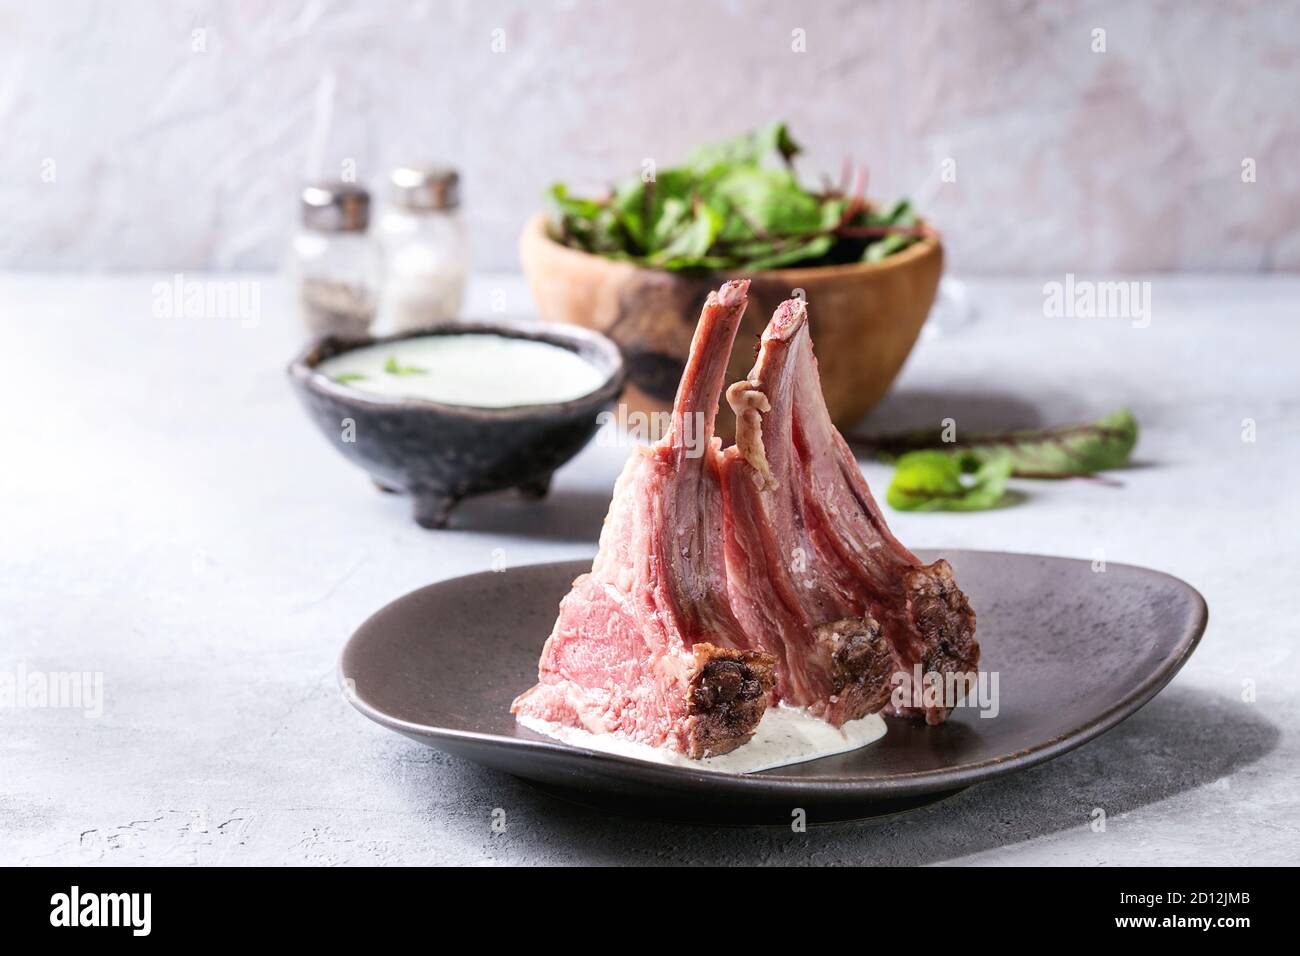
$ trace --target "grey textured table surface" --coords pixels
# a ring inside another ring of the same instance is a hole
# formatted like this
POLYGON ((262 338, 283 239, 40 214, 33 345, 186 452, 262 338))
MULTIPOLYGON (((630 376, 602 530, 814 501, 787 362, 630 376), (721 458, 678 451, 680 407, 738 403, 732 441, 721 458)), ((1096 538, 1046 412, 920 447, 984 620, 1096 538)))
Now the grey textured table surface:
MULTIPOLYGON (((426 749, 367 722, 340 697, 333 672, 340 647, 356 624, 389 600, 432 581, 490 567, 590 556, 624 450, 598 440, 558 474, 553 495, 542 505, 502 496, 465 505, 449 531, 426 533, 411 523, 403 499, 378 494, 309 427, 282 374, 298 339, 278 280, 246 276, 260 295, 257 321, 153 315, 158 275, 99 278, 0 276, 0 408, 0 675, 102 674, 102 716, 20 700, 0 710, 0 863, 359 864, 390 863, 1272 863, 1300 861, 1296 594, 1300 513, 1294 488, 1300 468, 1300 280, 1153 277, 1149 328, 1121 319, 1045 319, 1042 280, 975 281, 967 287, 981 314, 973 324, 923 340, 873 424, 888 427, 957 418, 962 428, 1070 422, 1128 404, 1144 426, 1135 467, 1119 474, 1122 488, 1089 481, 1018 484, 1029 496, 1020 506, 980 514, 888 515, 907 544, 1030 551, 1149 565, 1186 578, 1206 595, 1212 619, 1201 648, 1169 688, 1127 723, 1066 757, 905 816, 794 833, 779 829, 709 829, 603 816, 543 797, 521 782, 426 749), (1089 827, 1095 807, 1107 812, 1105 832, 1089 827), (504 833, 492 829, 493 809, 506 810, 504 833)), ((528 312, 526 292, 515 277, 480 277, 473 287, 473 311, 528 312)), ((863 466, 879 489, 888 469, 863 466)))

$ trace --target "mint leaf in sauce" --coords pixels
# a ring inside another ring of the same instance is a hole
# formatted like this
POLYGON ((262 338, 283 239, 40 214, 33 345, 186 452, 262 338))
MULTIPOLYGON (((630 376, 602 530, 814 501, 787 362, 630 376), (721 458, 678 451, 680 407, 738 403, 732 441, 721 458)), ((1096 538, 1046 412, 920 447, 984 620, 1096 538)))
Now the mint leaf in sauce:
POLYGON ((428 369, 417 366, 401 366, 395 356, 390 356, 384 366, 384 371, 389 374, 401 376, 418 375, 427 374, 428 369))
POLYGON ((361 373, 355 373, 349 372, 347 373, 341 373, 333 377, 333 381, 337 383, 346 384, 350 382, 363 380, 367 377, 361 373))

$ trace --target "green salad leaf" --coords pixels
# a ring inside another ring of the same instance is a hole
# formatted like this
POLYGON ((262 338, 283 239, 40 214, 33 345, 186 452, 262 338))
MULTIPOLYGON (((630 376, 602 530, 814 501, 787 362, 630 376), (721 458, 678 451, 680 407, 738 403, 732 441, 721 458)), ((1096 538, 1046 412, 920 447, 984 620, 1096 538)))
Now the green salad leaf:
MULTIPOLYGON (((919 224, 910 202, 906 200, 901 200, 885 212, 868 214, 867 218, 869 227, 915 230, 919 224)), ((883 236, 880 240, 867 246, 863 258, 863 262, 874 262, 879 261, 896 252, 900 251, 913 243, 916 237, 906 232, 893 232, 883 236)))
POLYGON ((983 457, 967 454, 949 454, 941 451, 924 450, 906 453, 898 459, 895 474, 887 490, 886 499, 894 509, 906 511, 968 511, 985 510, 996 507, 1002 502, 1013 466, 1009 456, 1001 455, 983 457))
POLYGON ((896 472, 885 496, 890 505, 898 510, 917 511, 947 510, 966 511, 994 508, 1011 500, 1005 489, 1009 477, 1057 479, 1090 475, 1126 465, 1137 442, 1138 424, 1130 411, 1122 408, 1088 424, 1045 430, 1025 430, 975 436, 956 442, 945 442, 942 429, 925 429, 872 438, 855 437, 851 440, 881 460, 896 462, 896 472))
POLYGON ((717 143, 698 146, 690 153, 690 166, 697 170, 708 170, 720 166, 745 165, 756 165, 775 152, 787 163, 803 150, 792 138, 785 123, 778 120, 758 130, 747 132, 728 140, 717 143))
POLYGON ((890 461, 908 452, 924 449, 969 456, 976 462, 1006 455, 1012 463, 1014 476, 1026 478, 1064 478, 1090 475, 1100 471, 1123 467, 1129 460, 1138 438, 1138 423, 1130 410, 1121 408, 1091 423, 1044 430, 1024 430, 995 434, 981 434, 944 443, 941 429, 925 429, 872 438, 854 437, 854 443, 863 446, 881 460, 890 461))
POLYGON ((906 199, 881 210, 872 206, 859 194, 849 194, 847 182, 841 190, 811 191, 799 184, 791 162, 802 151, 783 122, 777 122, 726 141, 696 147, 682 166, 657 170, 653 177, 634 176, 615 184, 605 198, 574 197, 564 183, 553 184, 546 197, 550 235, 558 241, 589 252, 668 270, 707 269, 752 270, 879 260, 915 242, 924 229, 906 199), (775 157, 779 165, 766 164, 775 157))

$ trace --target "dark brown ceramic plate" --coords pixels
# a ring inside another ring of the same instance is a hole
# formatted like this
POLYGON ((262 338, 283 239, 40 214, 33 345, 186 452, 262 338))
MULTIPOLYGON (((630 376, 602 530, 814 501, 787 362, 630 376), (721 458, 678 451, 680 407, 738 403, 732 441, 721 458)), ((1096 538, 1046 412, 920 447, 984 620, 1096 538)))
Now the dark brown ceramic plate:
POLYGON ((733 775, 668 766, 573 748, 517 726, 507 707, 515 695, 535 682, 537 657, 572 578, 590 567, 586 560, 536 565, 457 578, 416 590, 375 613, 350 639, 340 661, 340 675, 349 700, 367 717, 427 745, 521 777, 567 798, 618 811, 728 823, 785 822, 798 807, 812 823, 889 813, 922 805, 981 781, 1031 766, 1087 742, 1135 712, 1168 682, 1193 651, 1207 623, 1207 606, 1195 588, 1165 573, 1112 563, 1095 572, 1089 561, 977 551, 919 552, 924 561, 947 557, 977 613, 982 671, 998 674, 997 716, 983 717, 975 708, 960 708, 938 728, 893 719, 884 739, 859 751, 749 775, 733 775))

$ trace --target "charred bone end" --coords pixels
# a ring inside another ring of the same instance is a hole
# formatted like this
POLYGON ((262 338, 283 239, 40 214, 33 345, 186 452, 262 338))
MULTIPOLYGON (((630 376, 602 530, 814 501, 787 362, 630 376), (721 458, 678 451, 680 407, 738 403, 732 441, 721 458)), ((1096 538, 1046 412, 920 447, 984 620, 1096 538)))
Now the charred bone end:
MULTIPOLYGON (((941 675, 974 673, 977 669, 981 652, 975 638, 976 616, 965 595, 957 585, 947 560, 940 560, 929 566, 916 569, 905 574, 908 614, 916 631, 923 643, 921 667, 923 673, 941 675)), ((950 707, 906 708, 908 715, 924 716, 928 724, 940 724, 951 711, 950 707)))
POLYGON ((777 490, 780 484, 773 474, 766 456, 762 435, 762 414, 772 410, 767 395, 746 379, 727 387, 726 398, 736 416, 736 447, 753 470, 751 475, 758 490, 777 490))
POLYGON ((692 758, 714 756, 729 752, 749 741, 769 704, 775 683, 775 658, 763 652, 729 650, 705 643, 694 645, 695 667, 687 690, 690 719, 686 754, 692 758))
POLYGON ((831 676, 832 688, 836 700, 830 716, 836 724, 879 712, 889 703, 894 662, 893 654, 878 622, 869 613, 860 618, 848 618, 819 625, 812 632, 815 644, 826 656, 831 676))

